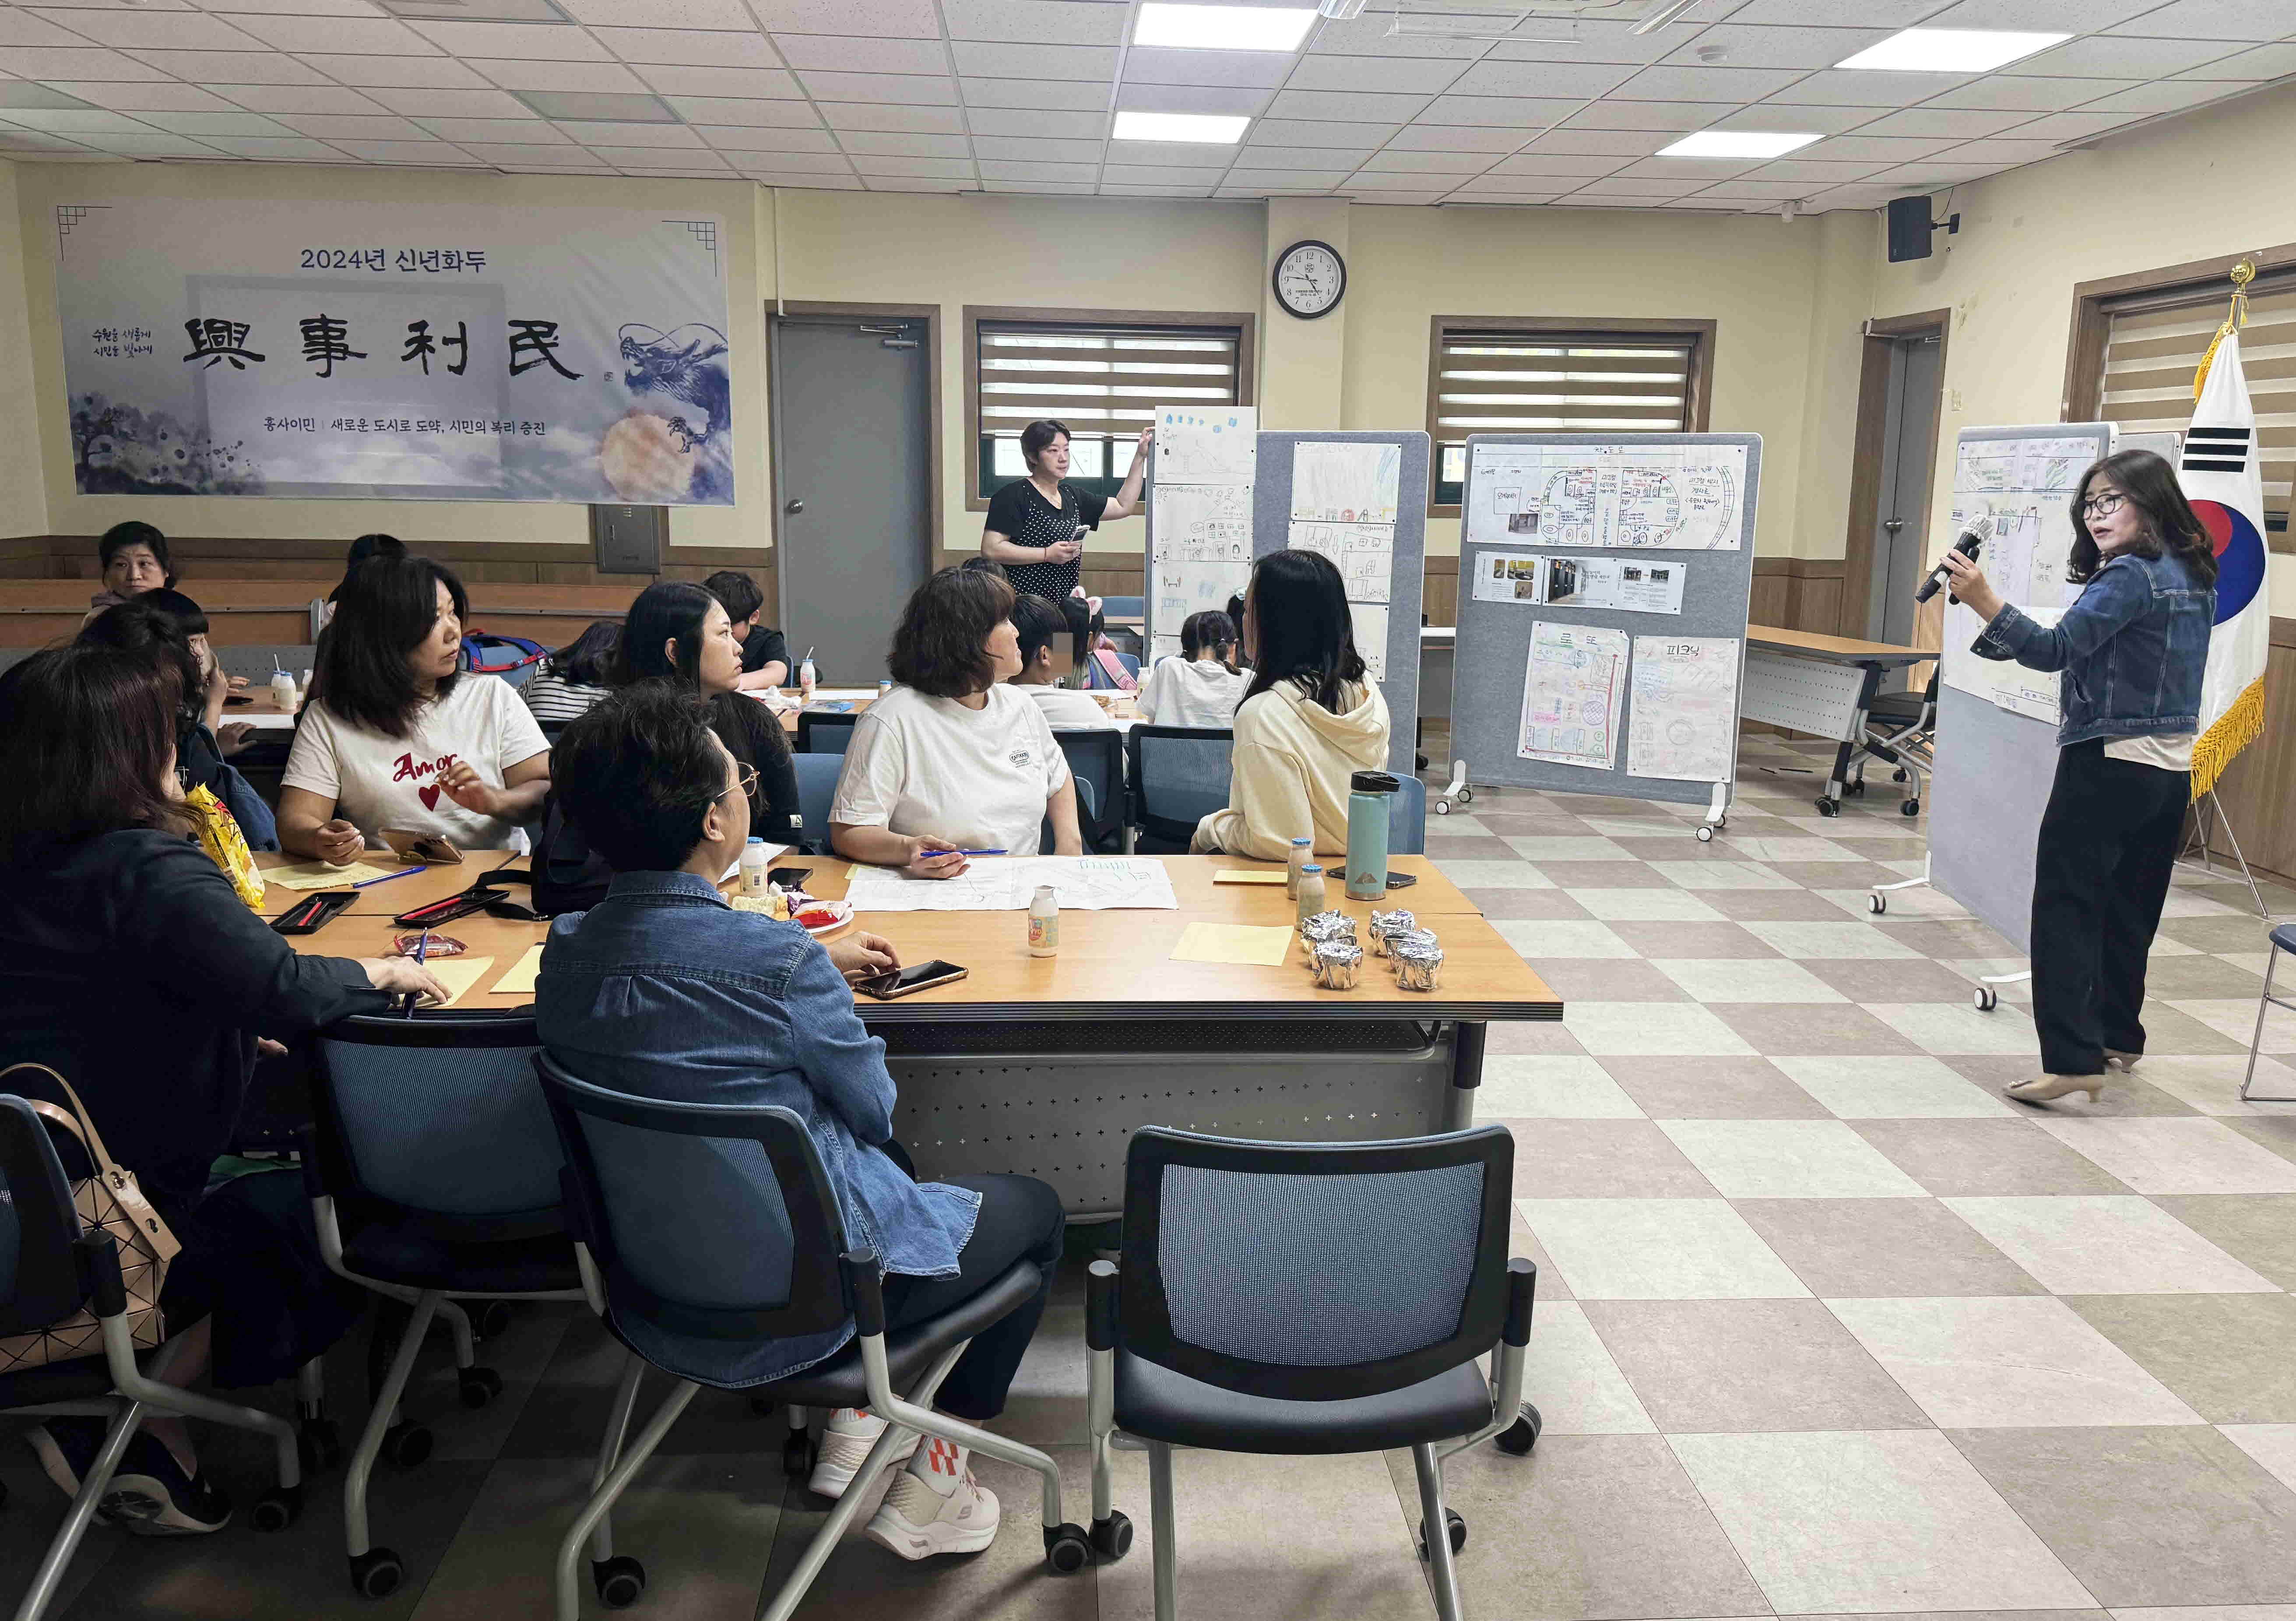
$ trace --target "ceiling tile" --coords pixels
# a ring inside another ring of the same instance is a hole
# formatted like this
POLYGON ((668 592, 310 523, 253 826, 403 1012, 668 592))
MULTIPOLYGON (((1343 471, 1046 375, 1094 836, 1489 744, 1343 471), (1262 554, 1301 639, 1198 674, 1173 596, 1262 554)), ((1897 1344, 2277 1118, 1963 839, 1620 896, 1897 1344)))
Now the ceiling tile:
POLYGON ((1816 144, 1796 154, 1814 160, 1902 163, 1922 160, 1955 144, 1955 136, 1888 136, 1858 135, 1834 137, 1816 144))
POLYGON ((1589 177, 1614 172, 1627 164, 1625 157, 1532 152, 1504 159, 1488 173, 1517 176, 1564 177, 1589 177))
POLYGON ((1742 159, 1687 159, 1654 156, 1639 160, 1614 172, 1624 177, 1671 177, 1682 180, 1687 185, 1702 185, 1743 174, 1759 166, 1759 161, 1742 159))
POLYGON ((718 96, 752 99, 798 99, 802 94, 794 77, 786 71, 737 68, 649 65, 633 70, 652 90, 666 95, 718 96))
POLYGON ((756 25, 740 0, 552 0, 554 4, 580 22, 606 26, 649 25, 666 28, 721 29, 747 32, 756 25))
POLYGON ((1933 160, 1945 165, 1980 165, 2001 166, 2040 161, 2058 154, 2060 144, 2054 141, 2011 138, 1990 138, 1963 143, 1934 155, 1933 160))
MULTIPOLYGON (((840 150, 839 143, 827 129, 768 128, 738 126, 708 126, 695 131, 708 145, 728 154, 748 152, 808 152, 826 153, 840 150)), ((917 155, 962 155, 962 137, 906 136, 855 136, 847 140, 845 150, 908 151, 912 148, 854 148, 853 140, 959 143, 957 153, 925 148, 917 155)))
POLYGON ((2296 45, 2267 45, 2227 55, 2178 75, 2184 78, 2201 79, 2263 81, 2296 74, 2296 45))
POLYGON ((889 193, 950 193, 978 192, 980 188, 978 181, 929 177, 870 177, 865 178, 864 185, 871 191, 889 193))
MULTIPOLYGON (((968 78, 959 80, 964 103, 969 107, 1106 112, 1111 95, 1106 85, 1083 81, 1054 81, 1040 83, 1026 80, 968 78)), ((1149 99, 1137 103, 1128 99, 1124 105, 1141 105, 1165 111, 1203 111, 1200 107, 1167 105, 1174 98, 1209 97, 1264 101, 1263 93, 1148 86, 1128 91, 1128 95, 1149 99)))
POLYGON ((1349 190, 1445 193, 1458 182, 1454 177, 1438 175, 1365 170, 1357 171, 1344 181, 1344 187, 1349 190))
MULTIPOLYGON (((848 153, 880 156, 906 156, 962 158, 975 154, 976 148, 964 135, 851 131, 839 133, 836 144, 848 153)), ((1072 145, 1088 148, 1088 152, 1056 151, 1042 154, 1048 157, 1071 159, 1086 156, 1097 161, 1099 142, 1067 144, 1054 143, 1054 146, 1072 145)), ((1006 158, 1016 155, 1010 152, 979 150, 978 156, 1006 158)))
POLYGON ((141 115, 145 122, 175 133, 201 136, 222 135, 253 136, 285 136, 292 133, 275 120, 258 114, 234 111, 227 112, 150 112, 141 115))
MULTIPOLYGON (((214 86, 217 94, 237 105, 254 112, 332 112, 381 110, 381 105, 361 92, 336 86, 316 86, 219 84, 214 86)), ((517 110, 522 116, 527 111, 521 107, 517 110)))
POLYGON ((435 90, 416 88, 377 87, 368 91, 369 98, 391 111, 413 117, 432 116, 453 117, 521 118, 532 116, 531 110, 508 94, 495 90, 435 90))
POLYGON ((1423 95, 1300 91, 1279 91, 1268 106, 1269 112, 1280 117, 1349 121, 1373 119, 1407 122, 1428 103, 1423 95))
POLYGON ((1419 116, 1423 122, 1520 130, 1527 135, 1569 118, 1582 103, 1580 100, 1474 96, 1452 94, 1437 97, 1419 116))
POLYGON ((1648 155, 1674 142, 1671 133, 1565 129, 1551 130, 1538 136, 1526 150, 1537 152, 1578 155, 1610 155, 1620 159, 1648 155))
MULTIPOLYGON (((526 62, 506 59, 475 59, 467 63, 496 86, 510 90, 600 93, 641 93, 648 87, 631 69, 617 62, 526 62)), ((668 69, 668 72, 707 70, 668 69)))
POLYGON ((0 123, 56 134, 74 136, 109 133, 149 133, 152 128, 127 114, 99 109, 47 109, 10 108, 0 111, 0 123))
POLYGON ((1967 75, 1831 70, 1813 73, 1767 98, 1775 103, 1903 107, 1950 90, 1967 81, 1967 75))
POLYGON ((1419 123, 1404 128, 1387 144, 1390 150, 1495 153, 1509 153, 1529 138, 1530 132, 1479 127, 1419 123))
MULTIPOLYGON (((203 8, 217 12, 308 16, 332 15, 370 18, 382 14, 370 0, 230 0, 229 4, 215 4, 203 8)), ((154 9, 200 10, 184 0, 92 0, 108 9, 120 4, 151 4, 154 9)), ((64 0, 67 4, 88 4, 91 0, 64 0)))
POLYGON ((1829 162, 1812 160, 1788 159, 1765 164, 1749 172, 1749 177, 1756 180, 1803 181, 1838 184, 1865 178, 1892 166, 1885 162, 1829 162))
POLYGON ((625 170, 672 170, 681 174, 704 172, 718 176, 731 172, 722 158, 706 149, 680 149, 627 146, 599 146, 589 149, 597 156, 625 170))
POLYGON ((1888 114, 1862 126, 1858 134, 1877 136, 1947 136, 1965 140, 1989 135, 2029 120, 2030 113, 1918 107, 1888 114))
POLYGON ((1108 134, 1111 121, 1105 113, 981 107, 969 111, 970 128, 979 136, 1102 140, 1108 134))
POLYGON ((9 128, 0 129, 0 153, 16 155, 85 152, 92 150, 62 136, 9 128))
POLYGON ((409 26, 447 53, 466 59, 481 57, 537 61, 596 62, 609 60, 605 50, 587 30, 570 24, 411 21, 409 26))
POLYGON ((744 153, 733 159, 737 167, 770 169, 778 172, 796 174, 851 174, 851 162, 844 155, 829 153, 744 153))
MULTIPOLYGON (((111 96, 114 92, 133 91, 140 86, 129 84, 105 84, 100 87, 102 94, 95 97, 82 97, 53 86, 19 80, 0 81, 0 108, 67 110, 97 104, 111 96)), ((170 87, 166 86, 146 86, 142 88, 165 90, 170 87)))
POLYGON ((1570 194, 1574 202, 1595 196, 1640 197, 1674 197, 1685 195, 1696 183, 1685 179, 1674 180, 1620 176, 1594 179, 1570 194))
POLYGON ((1108 144, 1106 161, 1111 164, 1196 169, 1224 168, 1235 159, 1240 149, 1233 146, 1195 144, 1112 140, 1108 144))
POLYGON ((2084 111, 2047 115, 2015 128, 2010 134, 2017 141, 2036 140, 2060 144, 2088 140, 2144 117, 2135 112, 2091 112, 2084 111))
POLYGON ((1698 36, 1700 27, 1723 7, 1708 7, 1697 25, 1685 21, 1638 36, 1632 32, 1632 21, 1570 21, 1529 16, 1516 25, 1511 36, 1494 47, 1494 54, 1503 59, 1642 65, 1654 62, 1698 36))
POLYGON ((978 167, 984 180, 992 178, 1013 181, 1063 181, 1096 183, 1099 174, 1098 162, 1062 162, 994 160, 983 160, 978 167))
POLYGON ((1926 107, 2045 112, 2059 111, 2129 87, 2129 80, 2064 77, 2049 78, 1989 73, 1923 103, 1926 107))
POLYGON ((2115 78, 2128 79, 2152 78, 2196 68, 2238 51, 2230 42, 2145 39, 2099 36, 2073 40, 2014 63, 2020 76, 2115 78))
POLYGON ((568 143, 570 139, 556 125, 536 117, 525 119, 442 118, 420 119, 421 126, 435 137, 467 145, 473 143, 498 144, 554 144, 568 143))
POLYGON ((866 190, 861 180, 849 174, 811 176, 788 174, 767 169, 749 168, 735 164, 736 173, 779 189, 803 190, 866 190))
POLYGON ((1683 132, 1706 129, 1740 109, 1738 103, 1641 102, 1604 99, 1587 105, 1567 120, 1565 128, 1683 132))
POLYGON ((1872 107, 1791 103, 1774 99, 1754 104, 1717 119, 1711 128, 1726 130, 1841 134, 1859 128, 1888 110, 1872 107))
POLYGON ((84 46, 90 42, 87 35, 74 32, 45 19, 20 10, 0 11, 0 45, 20 47, 68 47, 84 46))
POLYGON ((1578 193, 1558 198, 1554 206, 1566 208, 1650 210, 1666 206, 1657 200, 1612 196, 1578 193))
POLYGON ((2248 87, 2242 84, 2204 80, 2176 79, 2131 86, 2081 103, 2082 111, 2123 113, 2143 115, 2185 110, 2243 92, 2248 87))
POLYGON ((308 65, 343 83, 360 86, 482 91, 493 91, 492 84, 467 65, 449 58, 434 56, 401 59, 389 55, 339 55, 307 54, 302 59, 308 65))
MULTIPOLYGON (((1812 25, 1840 21, 1843 7, 1841 0, 1751 0, 1731 16, 1730 21, 1740 24, 1812 25)), ((1951 0, 1859 0, 1857 8, 1857 21, 1869 26, 1901 28, 1916 23, 1942 9, 1951 0)))
POLYGON ((1291 53, 1178 49, 1135 46, 1123 56, 1123 73, 1127 83, 1273 88, 1284 84, 1298 59, 1291 53))
MULTIPOLYGON (((1366 164, 1376 155, 1374 149, 1251 145, 1244 148, 1235 160, 1237 166, 1253 169, 1343 169, 1349 172, 1366 164)), ((1480 159, 1482 165, 1495 160, 1495 154, 1483 154, 1480 159)))
MULTIPOLYGON (((1816 70, 1830 67, 1890 35, 1888 28, 1814 28, 1746 25, 1732 22, 1704 29, 1664 60, 1672 66, 1710 64, 1734 68, 1816 70), (1722 55, 1710 58, 1704 53, 1718 50, 1722 55)), ((1845 21, 1850 18, 1849 8, 1841 8, 1845 21)))
POLYGON ((32 15, 47 23, 66 27, 83 38, 70 43, 91 42, 106 46, 247 51, 259 49, 257 41, 221 19, 195 12, 106 11, 37 11, 32 15))
POLYGON ((1249 141, 1279 145, 1338 149, 1361 147, 1374 150, 1385 144, 1401 127, 1392 122, 1347 123, 1340 121, 1272 119, 1256 120, 1248 133, 1249 141))
POLYGON ((665 98, 685 121, 698 125, 737 125, 759 128, 818 128, 822 120, 809 103, 791 100, 772 101, 741 98, 685 96, 672 96, 665 98))
POLYGON ((981 190, 988 193, 1033 195, 1087 196, 1097 194, 1097 185, 1091 181, 1029 180, 1005 180, 984 178, 981 190))
POLYGON ((1629 66, 1499 61, 1488 58, 1469 69, 1449 88, 1456 95, 1584 100, 1604 94, 1636 71, 1629 66))
MULTIPOLYGON (((1058 138, 988 136, 980 133, 976 132, 971 138, 972 153, 979 158, 1007 160, 1100 161, 1103 142, 1099 138, 1058 138)), ((912 149, 886 147, 857 148, 849 139, 846 144, 849 150, 908 151, 912 149)), ((888 136, 871 137, 879 140, 947 139, 953 137, 888 136)), ((918 155, 962 155, 919 150, 918 155)))
POLYGON ((751 0, 758 21, 770 32, 818 33, 885 37, 939 37, 941 29, 933 0, 751 0))
POLYGON ((352 140, 330 142, 340 150, 368 162, 390 166, 453 167, 486 167, 485 161, 450 144, 440 142, 371 142, 352 140))
POLYGON ((780 67, 783 61, 763 35, 695 29, 613 29, 596 30, 596 37, 619 60, 634 63, 763 68, 780 67))
POLYGON ((1121 4, 1081 4, 1077 0, 941 0, 949 38, 966 40, 1002 40, 1028 43, 1112 45, 1120 43, 1128 9, 1121 4))
POLYGON ((988 43, 957 40, 948 46, 960 74, 980 77, 1063 80, 1108 80, 1114 76, 1118 52, 1111 46, 988 43))
MULTIPOLYGON (((955 83, 945 77, 887 73, 807 72, 798 79, 815 101, 879 102, 919 105, 951 105, 958 100, 955 83)), ((702 72, 708 70, 680 69, 665 70, 679 74, 702 72)))
POLYGON ((799 70, 885 74, 923 74, 946 76, 949 70, 947 48, 939 40, 890 39, 880 40, 838 36, 791 34, 783 43, 783 53, 791 67, 799 70))
POLYGON ((1485 53, 1488 41, 1392 33, 1395 17, 1389 12, 1369 12, 1346 22, 1326 19, 1311 33, 1307 48, 1311 54, 1353 54, 1390 60, 1405 58, 1445 58, 1469 62, 1485 53))
POLYGON ((0 70, 14 77, 31 79, 77 81, 158 80, 167 77, 158 70, 122 53, 101 48, 0 47, 0 70))
POLYGON ((51 83, 48 88, 98 106, 126 111, 212 112, 235 112, 233 103, 197 86, 177 83, 111 82, 86 84, 66 81, 51 83))
MULTIPOLYGON (((1272 93, 1259 89, 1201 86, 1127 85, 1119 87, 1117 106, 1121 110, 1181 112, 1251 117, 1272 108, 1272 93)), ((998 84, 1012 89, 1028 89, 1025 81, 989 81, 965 79, 967 102, 980 104, 972 86, 987 82, 998 84)), ((1059 88, 1086 92, 1097 87, 1080 85, 1062 86, 1049 83, 1035 86, 1040 95, 1059 88)), ((1066 104, 1040 100, 1033 103, 1023 101, 1000 101, 990 105, 1066 104)), ((1372 119, 1392 116, 1367 107, 1360 116, 1372 119)), ((1297 116, 1310 118, 1324 116, 1319 112, 1303 112, 1297 116)))
POLYGON ((207 138, 207 144, 235 156, 258 160, 341 162, 343 154, 325 144, 307 139, 288 137, 273 138, 217 136, 207 138))
POLYGON ((126 156, 159 158, 163 157, 214 158, 219 155, 214 147, 185 136, 147 130, 138 135, 94 135, 85 137, 88 144, 98 150, 126 156))
POLYGON ((283 115, 276 120, 295 134, 332 142, 341 138, 374 141, 419 141, 433 138, 404 118, 395 116, 351 114, 314 115, 283 115))
POLYGON ((1496 154, 1443 152, 1405 150, 1382 152, 1372 157, 1360 167, 1371 171, 1462 176, 1481 173, 1496 160, 1496 154))
POLYGON ((554 120, 562 130, 574 141, 595 148, 606 146, 628 147, 695 148, 703 144, 694 130, 684 125, 611 121, 570 120, 554 120))
MULTIPOLYGON (((1181 186, 1189 185, 1209 185, 1216 179, 1215 172, 1206 169, 1164 165, 1124 165, 1110 164, 1103 171, 1105 178, 1128 184, 1181 186)), ((1234 171, 1230 171, 1229 178, 1233 179, 1234 171)))
POLYGON ((1376 190, 1365 192, 1360 189, 1359 180, 1351 182, 1339 189, 1337 193, 1356 202, 1377 206, 1432 206, 1444 201, 1447 193, 1439 192, 1389 193, 1376 190))
POLYGON ((1611 96, 1622 99, 1665 102, 1700 101, 1728 101, 1742 104, 1760 99, 1793 83, 1802 74, 1800 70, 1714 67, 1683 67, 1662 65, 1644 69, 1611 92, 1611 96))
POLYGON ((824 103, 819 113, 831 128, 840 130, 961 134, 966 129, 966 114, 957 108, 904 106, 876 103, 824 103))
POLYGON ((898 177, 968 179, 973 177, 973 166, 970 160, 892 157, 857 157, 850 160, 854 169, 865 177, 898 177))
POLYGON ((2086 32, 2099 30, 2161 4, 2162 0, 1958 0, 1924 21, 1924 26, 1958 29, 2086 32))
POLYGON ((379 18, 241 15, 235 26, 279 49, 299 52, 372 55, 424 56, 439 54, 438 48, 406 24, 392 19, 379 18))
POLYGON ((1202 186, 1193 187, 1119 184, 1110 184, 1104 180, 1098 189, 1101 195, 1141 198, 1204 198, 1213 194, 1210 188, 1202 186))
POLYGON ((1490 208, 1540 206, 1557 201, 1560 193, 1514 192, 1511 191, 1473 192, 1463 187, 1447 197, 1442 205, 1447 208, 1456 207, 1490 208))
POLYGON ((1709 200, 1753 203, 1798 199, 1811 193, 1811 182, 1794 182, 1733 180, 1692 194, 1709 200))
POLYGON ((2117 34, 2247 41, 2273 41, 2287 37, 2296 28, 2285 0, 2169 0, 2169 4, 2112 26, 2109 31, 2117 34))
POLYGON ((1370 57, 1309 56, 1301 59, 1289 78, 1275 80, 1293 90, 1331 92, 1374 92, 1433 94, 1443 91, 1465 70, 1466 63, 1438 59, 1378 60, 1370 57))
POLYGON ((1719 214, 1736 213, 1747 211, 1742 205, 1722 202, 1698 195, 1661 201, 1658 206, 1670 210, 1719 214))
POLYGON ((495 166, 518 172, 611 172, 611 167, 602 164, 583 149, 574 146, 486 143, 463 143, 463 150, 495 166))
POLYGON ((137 60, 185 81, 202 85, 237 84, 309 85, 329 83, 328 77, 292 56, 264 50, 253 52, 188 52, 137 50, 126 53, 137 60))
POLYGON ((1924 162, 1884 171, 1867 178, 1874 184, 1934 192, 1942 191, 1997 170, 1999 166, 1924 162))

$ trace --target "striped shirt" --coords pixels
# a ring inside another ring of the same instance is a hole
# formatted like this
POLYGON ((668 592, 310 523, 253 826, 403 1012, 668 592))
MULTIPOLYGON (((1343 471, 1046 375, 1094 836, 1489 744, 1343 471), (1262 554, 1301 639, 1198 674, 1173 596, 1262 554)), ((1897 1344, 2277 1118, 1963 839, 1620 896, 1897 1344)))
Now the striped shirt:
POLYGON ((537 722, 568 722, 578 718, 608 693, 609 687, 566 682, 546 662, 521 691, 537 722))

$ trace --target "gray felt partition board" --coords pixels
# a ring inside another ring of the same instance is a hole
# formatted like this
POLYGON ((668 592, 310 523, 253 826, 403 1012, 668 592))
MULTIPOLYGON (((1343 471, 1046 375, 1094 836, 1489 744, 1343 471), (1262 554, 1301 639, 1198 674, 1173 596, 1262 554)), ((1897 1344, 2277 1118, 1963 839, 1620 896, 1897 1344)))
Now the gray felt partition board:
MULTIPOLYGON (((1718 784, 1630 775, 1626 767, 1632 704, 1631 685, 1620 711, 1613 767, 1608 769, 1521 757, 1522 708, 1532 626, 1540 621, 1620 629, 1633 637, 1735 638, 1741 642, 1737 701, 1744 699, 1743 658, 1753 562, 1761 440, 1754 434, 1674 434, 1612 432, 1471 435, 1464 492, 1451 748, 1455 778, 1471 786, 1511 786, 1700 804, 1713 802, 1718 784), (1746 447, 1746 470, 1738 546, 1734 549, 1613 548, 1558 545, 1532 532, 1503 543, 1464 539, 1478 493, 1475 448, 1480 446, 1619 447, 1739 444, 1746 447), (1680 613, 1485 600, 1474 596, 1478 558, 1488 552, 1537 554, 1570 559, 1615 558, 1681 566, 1685 570, 1680 613)), ((1734 712, 1729 728, 1730 769, 1720 787, 1726 806, 1736 768, 1737 728, 1734 712)))
POLYGON ((1305 443, 1349 442, 1391 444, 1401 448, 1400 484, 1395 524, 1384 678, 1378 683, 1390 716, 1390 771, 1414 774, 1426 514, 1430 468, 1430 437, 1424 431, 1262 431, 1258 437, 1258 473, 1254 487, 1253 555, 1258 557, 1287 548, 1290 533, 1295 446, 1305 443))

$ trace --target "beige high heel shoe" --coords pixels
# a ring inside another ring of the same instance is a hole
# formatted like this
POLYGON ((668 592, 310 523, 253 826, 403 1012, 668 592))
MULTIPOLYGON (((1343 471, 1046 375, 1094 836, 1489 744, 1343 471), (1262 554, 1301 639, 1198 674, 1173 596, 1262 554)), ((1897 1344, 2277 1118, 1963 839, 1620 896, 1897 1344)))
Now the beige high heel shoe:
POLYGON ((2132 1053, 2108 1048, 2104 1049, 2104 1063, 2108 1069, 2116 1069, 2124 1074, 2133 1074, 2136 1066, 2144 1055, 2138 1053, 2132 1053))
POLYGON ((2106 1083, 2103 1074, 2078 1075, 2044 1074, 2031 1081, 2013 1084, 2004 1089, 2006 1096, 2024 1102, 2039 1102, 2055 1099, 2077 1091, 2087 1091, 2092 1103, 2098 1101, 2106 1083))

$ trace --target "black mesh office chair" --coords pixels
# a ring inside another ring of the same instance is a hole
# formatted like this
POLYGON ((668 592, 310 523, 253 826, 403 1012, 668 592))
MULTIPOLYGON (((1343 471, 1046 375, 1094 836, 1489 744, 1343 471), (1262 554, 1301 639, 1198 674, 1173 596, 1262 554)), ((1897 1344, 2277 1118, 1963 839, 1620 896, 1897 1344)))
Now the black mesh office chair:
POLYGON ((1906 817, 1918 816, 1924 773, 1933 769, 1933 742, 1939 679, 1934 670, 1925 689, 1918 694, 1909 691, 1880 695, 1866 707, 1865 736, 1859 763, 1845 791, 1852 794, 1864 794, 1864 756, 1878 759, 1893 767, 1892 781, 1909 785, 1899 812, 1906 817))
MULTIPOLYGON (((1081 819, 1086 851, 1102 850, 1118 840, 1122 815, 1126 745, 1123 732, 1112 728, 1054 728, 1054 735, 1081 788, 1090 790, 1094 811, 1081 819)), ((1084 802, 1080 794, 1080 813, 1084 802)))
POLYGON ((842 754, 849 747, 859 714, 856 712, 818 712, 808 710, 800 710, 797 721, 795 753, 842 754))
POLYGON ((1231 728, 1190 728, 1139 724, 1124 734, 1130 807, 1125 830, 1128 852, 1141 845, 1164 852, 1186 852, 1201 818, 1228 805, 1234 734, 1231 728))
POLYGON ((1452 1556, 1465 1543, 1465 1521, 1443 1503, 1440 1459, 1488 1436, 1517 1454, 1535 1445, 1540 1419, 1520 1398, 1537 1273, 1531 1261, 1506 1257, 1513 1141, 1504 1127, 1488 1127, 1415 1140, 1303 1145, 1240 1141, 1147 1126, 1132 1136, 1128 1158, 1121 1270, 1103 1260, 1091 1266, 1086 1321, 1095 1547, 1120 1554, 1131 1526, 1111 1505, 1108 1450, 1117 1431, 1144 1442, 1150 1457, 1156 1621, 1174 1621, 1177 1582, 1171 1451, 1175 1445, 1290 1456, 1410 1449, 1423 1508, 1422 1541, 1442 1621, 1462 1615, 1452 1556), (1489 1380, 1476 1359, 1496 1351, 1489 1380))

